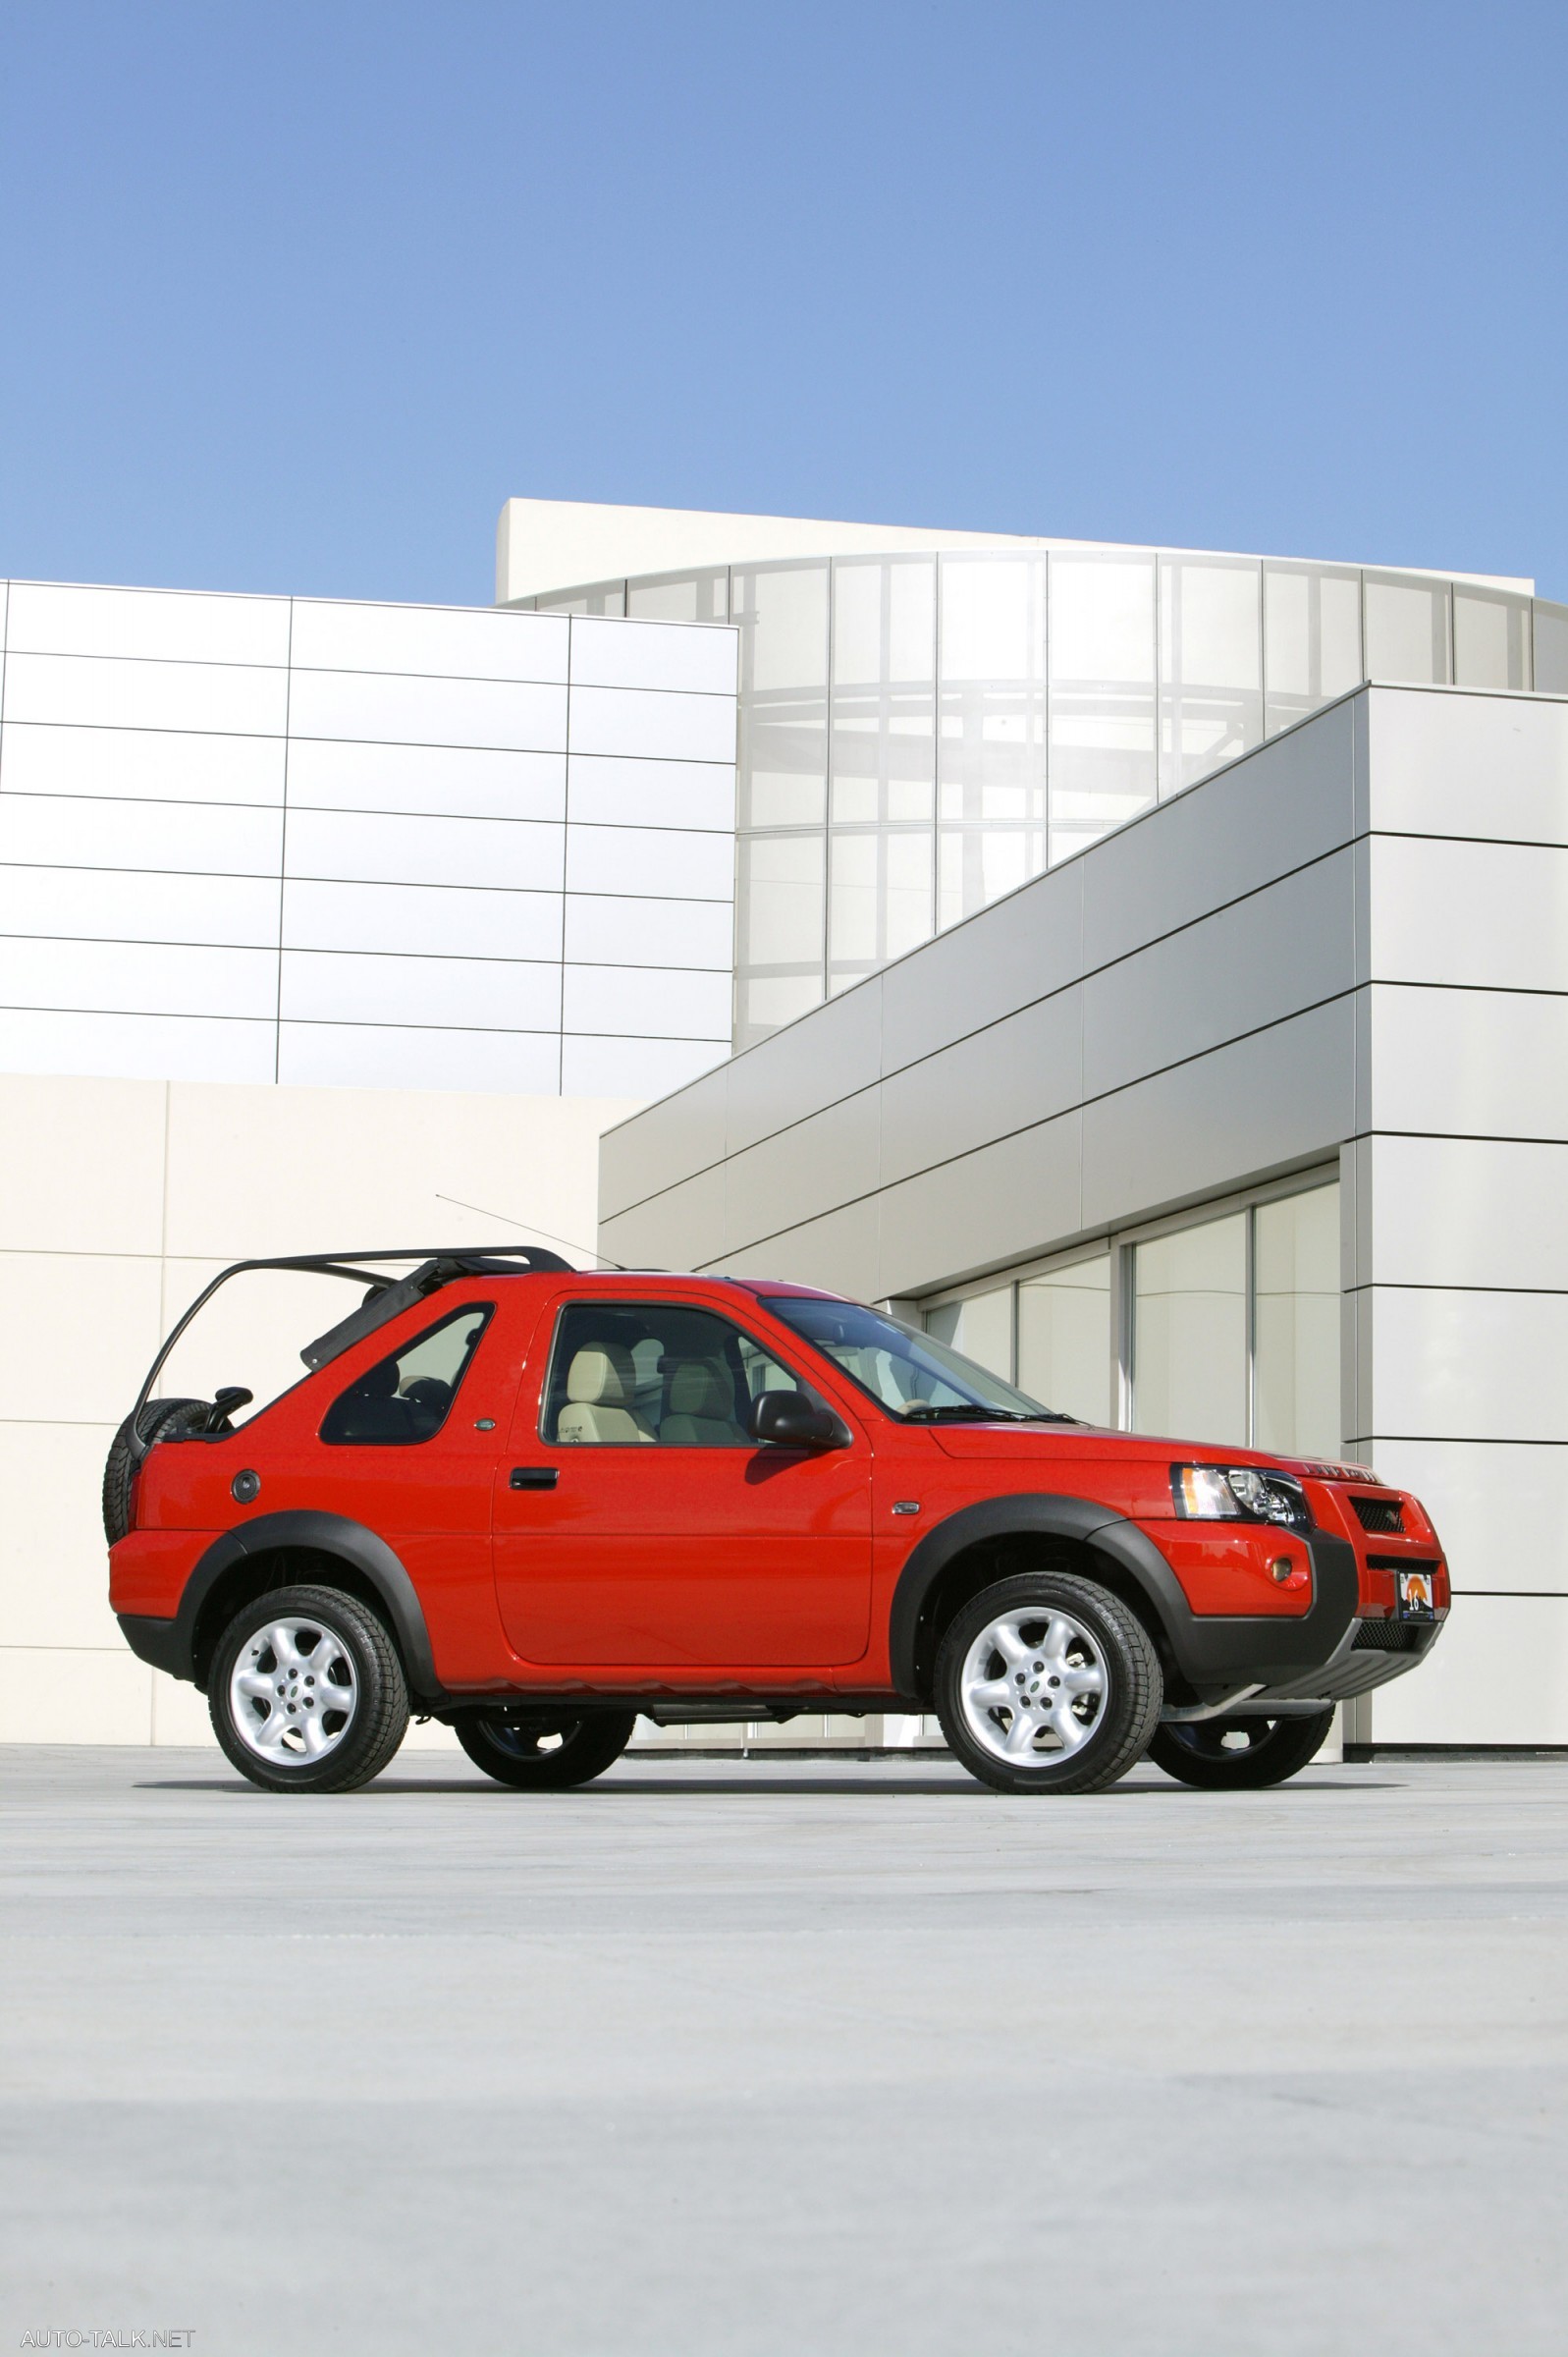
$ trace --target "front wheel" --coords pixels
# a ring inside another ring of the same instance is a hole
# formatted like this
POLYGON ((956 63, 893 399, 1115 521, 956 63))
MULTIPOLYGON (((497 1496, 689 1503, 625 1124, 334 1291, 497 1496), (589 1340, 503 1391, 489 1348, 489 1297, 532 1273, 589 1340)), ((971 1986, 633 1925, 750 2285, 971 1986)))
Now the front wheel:
POLYGON ((509 1716, 501 1712, 468 1712, 454 1720, 459 1741, 471 1760, 491 1777, 514 1787, 525 1789, 563 1789, 585 1783, 605 1772, 625 1749, 635 1726, 636 1713, 606 1709, 578 1715, 534 1711, 509 1716))
POLYGON ((1149 1745, 1149 1757, 1169 1776, 1197 1788, 1233 1790, 1266 1787, 1294 1776, 1317 1755, 1332 1727, 1333 1707, 1310 1715, 1275 1718, 1235 1716, 1189 1723, 1171 1722, 1159 1727, 1149 1745))
POLYGON ((1122 1777, 1143 1754, 1159 1717, 1163 1687, 1158 1656, 1143 1622, 1119 1598, 1093 1580, 1044 1571, 1006 1579, 984 1591, 956 1615, 940 1645, 936 1670, 936 1705, 949 1747, 973 1776, 1008 1793, 1076 1793, 1103 1789, 1122 1777))
POLYGON ((354 1597, 326 1587, 298 1586, 266 1594, 239 1612, 219 1640, 208 1675, 209 1710, 215 1733, 230 1761, 254 1783, 275 1791, 343 1791, 367 1783, 389 1764, 406 1733, 410 1708, 401 1660, 382 1621, 354 1597))

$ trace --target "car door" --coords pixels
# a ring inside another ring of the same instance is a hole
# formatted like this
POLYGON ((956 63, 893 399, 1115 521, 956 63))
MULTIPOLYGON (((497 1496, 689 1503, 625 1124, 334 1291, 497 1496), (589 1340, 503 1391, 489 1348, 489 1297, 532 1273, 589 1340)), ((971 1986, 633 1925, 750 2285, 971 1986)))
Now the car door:
POLYGON ((730 1670, 820 1669, 858 1661, 867 1646, 870 1611, 872 1449, 864 1427, 852 1420, 848 1447, 820 1452, 758 1446, 745 1427, 751 1398, 762 1389, 812 1391, 788 1358, 698 1295, 629 1287, 622 1294, 561 1300, 543 1381, 525 1383, 495 1504, 495 1566, 502 1617, 511 1645, 528 1662, 578 1667, 730 1670))
POLYGON ((532 1308, 510 1284, 481 1294, 477 1287, 444 1290, 333 1361, 203 1456, 224 1488, 229 1520, 236 1517, 226 1492, 236 1467, 256 1467, 260 1483, 243 1518, 301 1509, 341 1516, 383 1538, 415 1582, 442 1672, 455 1678, 496 1676, 506 1658, 496 1615, 489 1531, 496 1466, 514 1412, 532 1308))

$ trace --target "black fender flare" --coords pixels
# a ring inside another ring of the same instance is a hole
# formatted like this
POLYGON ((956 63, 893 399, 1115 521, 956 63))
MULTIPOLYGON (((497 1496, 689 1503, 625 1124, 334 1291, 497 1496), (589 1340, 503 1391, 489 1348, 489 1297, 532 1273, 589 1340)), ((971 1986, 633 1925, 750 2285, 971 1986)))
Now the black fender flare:
POLYGON ((348 1562, 367 1580, 386 1613, 401 1652, 410 1687, 419 1696, 434 1699, 441 1694, 422 1607, 406 1567, 382 1538, 352 1519, 324 1511, 303 1509, 263 1514, 240 1524, 206 1548, 188 1579, 167 1645, 166 1665, 177 1676, 196 1680, 195 1632, 202 1607, 218 1581, 241 1562, 284 1549, 299 1549, 348 1562))
POLYGON ((1018 1493, 988 1498, 958 1509, 925 1534, 908 1556, 896 1583, 890 1614, 890 1651, 892 1686, 902 1695, 918 1694, 917 1642, 921 1618, 932 1589, 956 1557, 978 1543, 1017 1536, 1055 1536, 1092 1544, 1130 1573, 1168 1634, 1172 1621, 1191 1615, 1174 1573, 1158 1548, 1137 1526, 1102 1503, 1048 1493, 1018 1493))
POLYGON ((961 1508, 928 1531, 908 1557, 897 1581, 890 1613, 891 1684, 902 1695, 918 1696, 917 1642, 922 1614, 934 1586, 955 1557, 979 1542, 1039 1534, 1084 1542, 1110 1560, 1135 1583, 1167 1642, 1174 1667, 1198 1690, 1222 1691, 1241 1682, 1275 1683, 1326 1663, 1357 1610, 1358 1580, 1354 1551, 1348 1543, 1319 1530, 1308 1540, 1314 1570, 1314 1600, 1305 1615, 1297 1616, 1195 1616, 1168 1561, 1144 1529, 1102 1503, 1052 1494, 1024 1493, 993 1497, 961 1508))

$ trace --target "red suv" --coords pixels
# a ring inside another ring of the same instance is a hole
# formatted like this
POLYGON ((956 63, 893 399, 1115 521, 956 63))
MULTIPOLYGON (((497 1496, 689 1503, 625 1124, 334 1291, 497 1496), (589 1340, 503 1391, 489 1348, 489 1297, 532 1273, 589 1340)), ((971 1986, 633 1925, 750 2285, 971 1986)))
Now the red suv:
POLYGON ((543 1250, 340 1254, 239 1264, 208 1288, 169 1339, 109 1455, 104 1498, 114 1611, 138 1657, 206 1690, 218 1741, 244 1776, 271 1789, 349 1789, 375 1777, 397 1750, 411 1711, 451 1724, 469 1756, 501 1781, 527 1788, 580 1784, 619 1757, 640 1713, 663 1725, 935 1710, 953 1752, 976 1777, 1007 1792, 1089 1791, 1110 1784, 1146 1753, 1187 1783, 1225 1787, 1271 1784, 1300 1770, 1322 1745, 1335 1704, 1416 1667, 1449 1610, 1448 1568, 1423 1507, 1357 1465, 1293 1460, 1095 1428, 1050 1410, 927 1336, 856 1303, 788 1284, 629 1272, 583 1274, 543 1250), (238 1426, 250 1393, 227 1388, 212 1402, 148 1397, 174 1343, 219 1284, 251 1268, 310 1270, 367 1288, 351 1315, 301 1351, 307 1375, 238 1426))

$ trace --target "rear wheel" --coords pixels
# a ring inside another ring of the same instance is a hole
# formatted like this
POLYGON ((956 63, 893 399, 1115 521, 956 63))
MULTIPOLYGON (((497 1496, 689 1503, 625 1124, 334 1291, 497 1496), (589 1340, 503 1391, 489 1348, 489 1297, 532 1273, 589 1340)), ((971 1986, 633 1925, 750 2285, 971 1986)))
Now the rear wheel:
POLYGON ((359 1599, 330 1588, 302 1586, 268 1593, 240 1611, 219 1640, 208 1674, 209 1709, 215 1733, 229 1759, 251 1782, 276 1791, 343 1791, 367 1783, 391 1762, 406 1730, 410 1706, 402 1665, 385 1625, 359 1599))
POLYGON ((627 1746, 636 1721, 634 1712, 607 1710, 583 1714, 533 1712, 509 1716, 503 1713, 464 1713, 454 1722, 459 1740, 472 1761, 494 1779, 521 1789, 559 1789, 583 1784, 607 1770, 627 1746))
POLYGON ((957 1614, 942 1641, 936 1668, 936 1704, 949 1746, 973 1776, 1009 1793, 1075 1793, 1103 1789, 1125 1774, 1143 1754, 1159 1716, 1163 1686, 1158 1657, 1142 1621, 1119 1598, 1088 1579, 1054 1572, 1018 1575, 987 1589, 957 1614))
POLYGON ((1201 1789, 1256 1789, 1285 1781, 1303 1769, 1319 1752, 1332 1726, 1332 1707, 1312 1715, 1276 1718, 1234 1716, 1190 1723, 1165 1723, 1158 1728, 1149 1746, 1149 1757, 1174 1779, 1201 1789))

